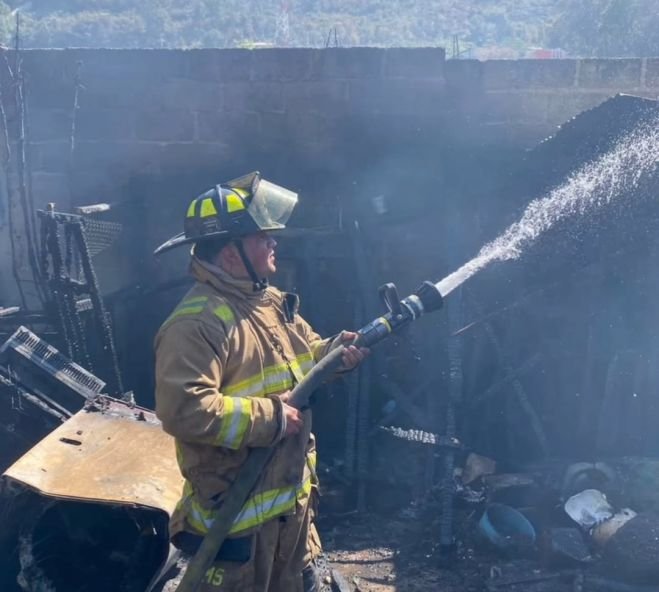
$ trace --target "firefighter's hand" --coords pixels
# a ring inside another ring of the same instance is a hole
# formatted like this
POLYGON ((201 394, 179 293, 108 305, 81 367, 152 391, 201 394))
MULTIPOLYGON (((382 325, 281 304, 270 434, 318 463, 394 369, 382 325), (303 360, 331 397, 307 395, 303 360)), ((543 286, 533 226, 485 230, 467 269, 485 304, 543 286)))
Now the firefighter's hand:
POLYGON ((370 353, 370 348, 358 347, 351 345, 359 335, 357 333, 348 331, 342 331, 339 337, 341 342, 345 348, 342 358, 342 365, 340 369, 342 371, 350 371, 357 367, 370 353))
POLYGON ((277 396, 282 400, 282 411, 285 422, 285 426, 284 437, 285 437, 299 433, 303 425, 303 415, 299 410, 287 404, 290 395, 290 391, 287 391, 277 396))

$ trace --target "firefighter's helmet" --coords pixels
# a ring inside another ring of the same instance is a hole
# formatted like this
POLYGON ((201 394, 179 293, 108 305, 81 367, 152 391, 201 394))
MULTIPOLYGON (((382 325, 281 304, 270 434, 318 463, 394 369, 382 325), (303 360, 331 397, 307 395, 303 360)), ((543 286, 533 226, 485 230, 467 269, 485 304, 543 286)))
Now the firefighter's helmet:
POLYGON ((183 244, 200 242, 207 239, 224 237, 228 239, 239 238, 256 232, 279 230, 284 228, 297 202, 297 194, 287 189, 262 179, 259 172, 255 172, 216 186, 193 200, 188 207, 184 223, 184 232, 178 234, 161 245, 154 251, 156 255, 183 244))

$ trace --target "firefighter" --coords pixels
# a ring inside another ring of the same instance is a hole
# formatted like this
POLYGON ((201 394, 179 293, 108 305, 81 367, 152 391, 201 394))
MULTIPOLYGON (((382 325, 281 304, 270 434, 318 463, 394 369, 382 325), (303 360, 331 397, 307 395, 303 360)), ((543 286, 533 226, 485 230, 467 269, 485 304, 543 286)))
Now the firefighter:
MULTIPOLYGON (((263 179, 256 172, 217 186, 193 200, 187 211, 183 232, 157 248, 156 255, 179 245, 192 243, 190 271, 196 282, 159 329, 155 342, 156 364, 156 411, 164 429, 175 438, 179 465, 185 481, 182 497, 170 522, 171 542, 187 554, 194 554, 213 521, 216 513, 252 447, 274 447, 274 456, 242 509, 199 590, 207 591, 304 592, 321 589, 314 561, 322 549, 314 522, 317 495, 316 456, 310 410, 299 411, 286 403, 289 391, 335 344, 352 342, 357 334, 345 331, 333 339, 321 339, 297 312, 297 297, 268 286, 268 279, 276 270, 274 231, 283 229, 297 201, 297 194, 263 179)), ((343 356, 343 371, 352 370, 369 352, 349 344, 343 356)))

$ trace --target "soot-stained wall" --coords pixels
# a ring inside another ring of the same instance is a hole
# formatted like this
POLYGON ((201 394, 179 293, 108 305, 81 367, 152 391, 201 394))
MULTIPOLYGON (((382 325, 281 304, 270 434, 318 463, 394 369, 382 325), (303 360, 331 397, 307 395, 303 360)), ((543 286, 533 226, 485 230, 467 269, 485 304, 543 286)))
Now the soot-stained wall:
MULTIPOLYGON (((211 50, 34 50, 21 53, 28 100, 28 144, 34 198, 38 208, 51 201, 61 208, 98 201, 143 203, 139 225, 146 251, 179 228, 181 212, 186 201, 212 183, 258 167, 266 175, 301 191, 302 201, 297 221, 300 225, 325 226, 336 213, 337 196, 350 200, 357 184, 379 193, 398 169, 401 177, 418 177, 411 164, 424 176, 435 176, 456 153, 468 171, 469 158, 482 158, 481 168, 502 157, 502 151, 528 148, 552 132, 559 123, 621 91, 656 97, 659 90, 659 60, 445 61, 442 49, 351 49, 211 50), (75 120, 75 150, 71 153, 74 92, 79 79, 79 102, 75 120)), ((142 275, 133 250, 117 265, 117 276, 105 280, 113 285, 125 283, 128 271, 142 275)), ((6 208, 0 208, 0 224, 6 230, 6 208)), ((2 266, 4 287, 8 286, 6 256, 2 266)), ((5 87, 5 102, 11 102, 11 88, 5 87)), ((461 176, 452 166, 444 175, 461 176)), ((460 183, 474 185, 468 174, 460 183)), ((15 58, 8 51, 8 64, 15 58)))
MULTIPOLYGON (((442 49, 334 49, 222 50, 33 50, 20 53, 27 94, 27 150, 32 193, 37 209, 50 202, 66 212, 76 205, 105 202, 114 204, 113 217, 125 226, 120 243, 96 257, 99 280, 112 308, 121 309, 117 326, 121 360, 143 402, 150 404, 150 384, 136 368, 151 368, 150 343, 153 333, 182 288, 165 292, 151 289, 184 274, 185 250, 154 261, 152 249, 179 230, 187 201, 213 184, 258 168, 266 178, 300 191, 300 204, 291 224, 307 231, 282 240, 282 283, 313 295, 303 310, 324 333, 353 325, 376 311, 375 288, 383 281, 395 280, 406 294, 422 279, 437 279, 467 259, 508 220, 512 207, 500 193, 494 201, 492 187, 524 152, 549 135, 564 121, 621 91, 655 98, 659 93, 659 59, 496 61, 446 60, 442 49), (73 110, 77 87, 78 108, 73 110)), ((0 213, 0 305, 15 304, 7 233, 8 201, 2 185, 0 213)), ((11 85, 4 70, 3 97, 10 126, 17 120, 11 85)), ((416 336, 418 348, 431 351, 437 325, 430 325, 416 336)), ((28 277, 26 260, 18 265, 22 277, 28 277)), ((14 64, 15 54, 7 51, 7 64, 14 64)))

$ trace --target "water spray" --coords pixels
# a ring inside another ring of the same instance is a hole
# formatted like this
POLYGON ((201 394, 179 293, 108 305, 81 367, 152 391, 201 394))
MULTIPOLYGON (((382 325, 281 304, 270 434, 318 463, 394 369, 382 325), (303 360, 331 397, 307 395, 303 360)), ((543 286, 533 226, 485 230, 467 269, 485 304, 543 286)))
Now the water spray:
POLYGON ((561 185, 544 197, 531 201, 518 221, 513 224, 497 238, 483 247, 476 257, 436 284, 437 290, 445 297, 456 288, 492 262, 515 259, 542 234, 569 216, 586 213, 591 209, 610 203, 631 190, 637 188, 644 176, 655 168, 659 160, 659 119, 636 129, 624 137, 608 152, 577 170, 561 185))

